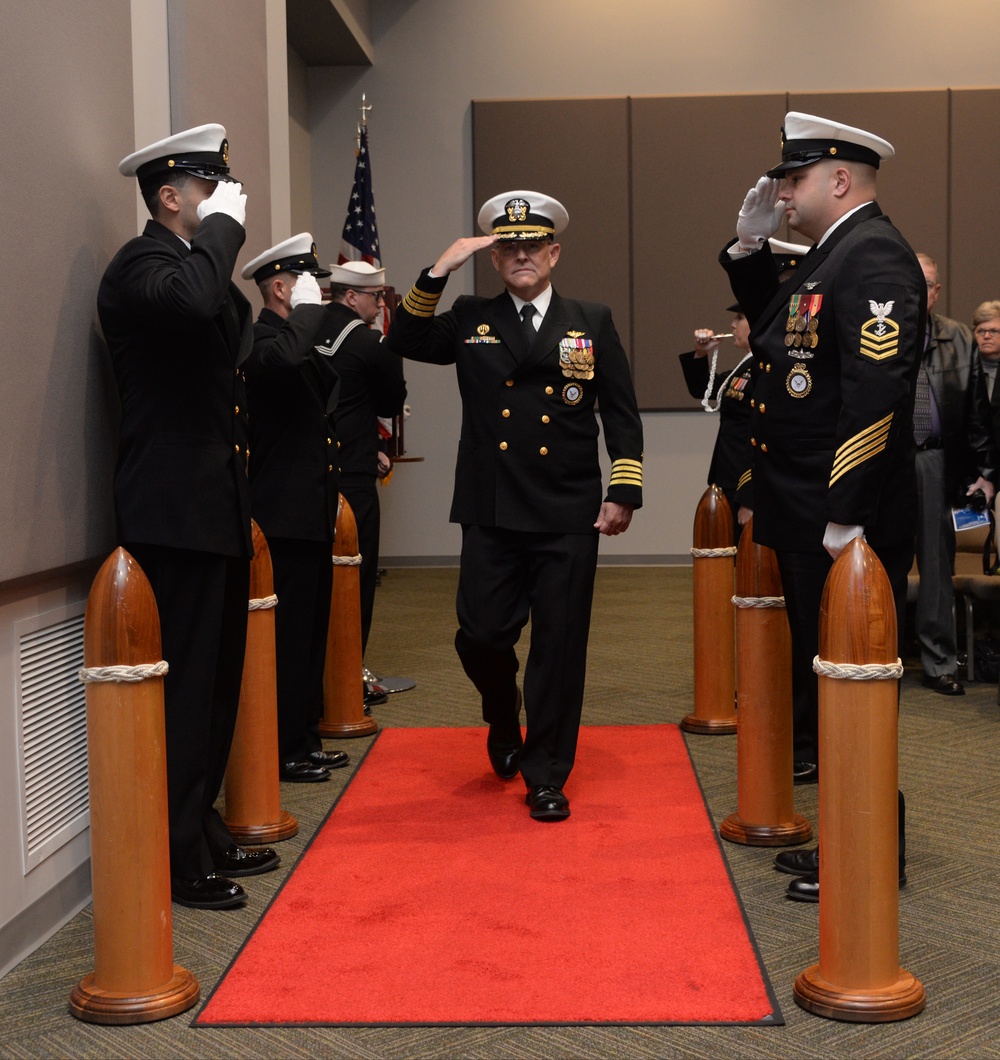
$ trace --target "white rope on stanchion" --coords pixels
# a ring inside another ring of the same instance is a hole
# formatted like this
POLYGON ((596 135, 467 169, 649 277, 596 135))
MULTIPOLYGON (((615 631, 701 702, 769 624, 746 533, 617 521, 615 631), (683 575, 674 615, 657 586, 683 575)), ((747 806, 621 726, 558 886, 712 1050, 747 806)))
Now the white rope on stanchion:
POLYGON ((696 558, 709 558, 732 557, 736 556, 737 552, 736 547, 730 546, 718 548, 698 548, 692 547, 690 550, 691 555, 696 558))
POLYGON ((362 561, 361 553, 354 556, 332 556, 333 565, 338 566, 360 566, 362 561))
POLYGON ((904 671, 901 659, 897 658, 896 664, 837 664, 823 660, 817 655, 813 661, 813 671, 819 675, 837 679, 858 680, 892 680, 901 678, 904 671))
POLYGON ((271 609, 277 606, 278 600, 277 596, 273 594, 267 597, 254 599, 250 599, 248 605, 248 610, 250 611, 271 609))
POLYGON ((165 676, 169 669, 167 661, 162 660, 156 663, 142 664, 132 666, 120 665, 101 667, 82 668, 78 672, 78 677, 81 682, 88 683, 108 682, 137 683, 152 677, 165 676))
POLYGON ((743 608, 785 608, 785 598, 781 596, 749 597, 732 596, 732 602, 736 607, 743 608))

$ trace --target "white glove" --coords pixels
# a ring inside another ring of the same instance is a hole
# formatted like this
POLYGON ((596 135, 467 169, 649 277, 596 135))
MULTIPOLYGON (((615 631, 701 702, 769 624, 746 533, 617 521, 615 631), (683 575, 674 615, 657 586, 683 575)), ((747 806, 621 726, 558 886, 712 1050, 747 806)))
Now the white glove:
POLYGON ((837 558, 841 551, 854 539, 858 537, 863 537, 864 527, 860 525, 847 525, 828 522, 823 539, 823 546, 833 559, 837 558))
POLYGON ((242 184, 238 182, 218 181, 215 189, 209 197, 198 204, 197 214, 200 221, 209 215, 215 213, 224 213, 231 217, 241 225, 245 225, 246 201, 246 195, 241 193, 242 184))
POLYGON ((777 197, 780 190, 780 180, 763 176, 748 192, 739 213, 736 228, 740 250, 752 252, 760 249, 765 241, 778 230, 785 216, 785 208, 783 203, 777 202, 777 197))
POLYGON ((297 278, 290 297, 292 310, 301 304, 313 304, 317 305, 322 303, 322 293, 315 276, 311 273, 301 273, 297 278))

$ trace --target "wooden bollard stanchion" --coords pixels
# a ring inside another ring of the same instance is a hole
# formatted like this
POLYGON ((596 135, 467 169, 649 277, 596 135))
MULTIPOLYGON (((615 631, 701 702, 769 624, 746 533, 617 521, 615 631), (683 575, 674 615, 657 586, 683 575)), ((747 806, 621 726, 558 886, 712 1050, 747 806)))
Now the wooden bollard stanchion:
POLYGON ((280 807, 280 795, 276 682, 275 607, 279 602, 274 595, 272 564, 266 539, 256 522, 252 521, 253 558, 250 569, 249 608, 246 651, 242 678, 238 716, 225 776, 225 821, 236 842, 261 844, 284 840, 297 834, 299 825, 295 817, 280 807))
POLYGON ((95 969, 73 989, 68 1003, 71 1015, 88 1022, 119 1025, 149 1022, 176 1015, 196 1005, 201 991, 197 980, 189 971, 173 963, 163 686, 167 665, 162 661, 159 617, 151 586, 136 561, 119 547, 98 571, 89 595, 84 628, 84 650, 87 715, 95 969))
POLYGON ((897 682, 903 671, 898 656, 896 614, 890 583, 876 555, 860 537, 842 551, 827 578, 821 605, 819 655, 814 667, 819 675, 819 806, 821 834, 819 936, 819 961, 798 975, 793 990, 796 1003, 814 1014, 844 1021, 872 1023, 904 1019, 921 1012, 925 1005, 925 991, 920 981, 899 966, 898 889, 897 682))
POLYGON ((737 552, 735 605, 736 613, 738 730, 737 735, 737 812, 724 819, 719 832, 724 839, 751 846, 785 846, 807 841, 812 835, 811 823, 794 811, 791 664, 791 640, 776 557, 772 550, 753 541, 752 518, 745 524, 737 552))
POLYGON ((734 581, 733 513, 719 486, 711 485, 702 496, 696 511, 693 536, 694 684, 694 712, 684 717, 679 726, 687 732, 702 734, 731 734, 737 731, 735 708, 735 644, 732 600, 734 581))
POLYGON ((335 738, 352 738, 373 734, 379 729, 375 719, 364 714, 364 694, 362 672, 360 585, 360 561, 356 521, 349 503, 340 494, 333 552, 333 582, 330 619, 324 674, 324 715, 318 724, 321 736, 335 738))

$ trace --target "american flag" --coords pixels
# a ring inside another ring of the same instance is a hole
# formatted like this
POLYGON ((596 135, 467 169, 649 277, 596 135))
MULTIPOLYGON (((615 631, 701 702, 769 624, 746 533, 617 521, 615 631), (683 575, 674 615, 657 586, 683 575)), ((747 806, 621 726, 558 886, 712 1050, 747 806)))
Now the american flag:
POLYGON ((380 253, 368 147, 367 125, 360 125, 354 179, 345 222, 338 262, 362 260, 381 268, 380 253))

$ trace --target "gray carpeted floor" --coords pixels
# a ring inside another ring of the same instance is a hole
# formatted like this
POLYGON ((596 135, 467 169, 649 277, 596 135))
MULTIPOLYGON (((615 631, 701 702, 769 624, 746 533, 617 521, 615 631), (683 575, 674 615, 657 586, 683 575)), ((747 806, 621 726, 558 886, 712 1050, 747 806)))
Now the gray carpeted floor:
MULTIPOLYGON (((785 901, 785 878, 771 868, 773 852, 725 843, 724 848, 786 1021, 780 1028, 715 1027, 260 1029, 191 1029, 191 1014, 143 1027, 105 1028, 80 1023, 67 1014, 66 1001, 75 983, 92 969, 92 922, 88 908, 0 982, 0 1057, 367 1057, 447 1058, 736 1057, 1000 1057, 1000 928, 994 812, 998 790, 996 686, 969 685, 965 698, 947 698, 922 689, 913 660, 907 660, 901 713, 900 776, 908 801, 908 886, 900 896, 901 964, 924 982, 928 999, 925 1013, 902 1023, 855 1026, 805 1014, 792 1000, 795 975, 818 959, 818 908, 785 901)), ((676 722, 692 710, 691 569, 610 567, 599 570, 591 642, 585 720, 586 724, 676 722)), ((417 689, 393 696, 375 714, 382 726, 479 725, 477 702, 453 652, 455 570, 390 570, 378 595, 368 666, 377 673, 415 677, 417 689)), ((210 913, 173 906, 175 961, 195 973, 206 997, 342 788, 370 739, 336 742, 356 760, 326 785, 282 785, 283 806, 300 819, 301 835, 280 845, 284 863, 277 872, 245 881, 252 900, 243 910, 210 913)), ((686 737, 716 824, 736 808, 735 736, 686 737)), ((338 960, 337 898, 331 893, 328 919, 315 925, 315 974, 338 960)), ((815 820, 816 787, 797 788, 797 811, 815 820)), ((575 792, 567 785, 577 813, 585 812, 585 792, 575 792)), ((544 968, 544 977, 558 976, 558 969, 544 968)))

